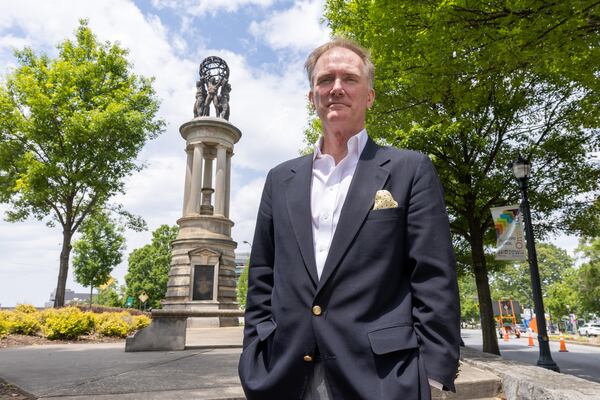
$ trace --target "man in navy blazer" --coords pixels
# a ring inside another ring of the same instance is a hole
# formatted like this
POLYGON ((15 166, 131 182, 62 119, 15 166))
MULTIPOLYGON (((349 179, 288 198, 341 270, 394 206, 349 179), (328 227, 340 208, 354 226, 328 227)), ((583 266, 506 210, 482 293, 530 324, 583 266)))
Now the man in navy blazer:
POLYGON ((241 381, 248 400, 326 399, 411 400, 431 398, 430 385, 453 391, 459 353, 459 304, 454 257, 441 185, 429 157, 416 152, 379 146, 367 136, 365 129, 366 111, 373 103, 375 95, 373 88, 374 68, 365 50, 347 39, 335 39, 313 51, 306 62, 310 87, 309 98, 322 123, 323 135, 312 154, 288 161, 272 169, 267 176, 258 214, 250 261, 243 348, 239 364, 241 381))

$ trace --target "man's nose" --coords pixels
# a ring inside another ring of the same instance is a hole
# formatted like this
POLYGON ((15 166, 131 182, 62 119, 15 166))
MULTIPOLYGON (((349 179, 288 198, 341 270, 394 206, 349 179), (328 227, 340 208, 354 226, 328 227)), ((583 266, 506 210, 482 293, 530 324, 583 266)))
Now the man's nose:
POLYGON ((341 95, 345 92, 344 91, 342 84, 342 80, 338 78, 334 80, 333 85, 331 92, 334 95, 341 95))

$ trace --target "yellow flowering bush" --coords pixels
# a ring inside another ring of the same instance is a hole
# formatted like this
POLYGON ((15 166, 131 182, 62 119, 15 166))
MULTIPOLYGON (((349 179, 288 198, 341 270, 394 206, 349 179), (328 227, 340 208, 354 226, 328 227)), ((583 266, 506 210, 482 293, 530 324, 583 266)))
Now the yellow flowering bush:
POLYGON ((90 333, 94 327, 94 317, 90 313, 82 311, 75 307, 64 307, 66 308, 46 310, 43 317, 44 321, 42 328, 45 336, 50 339, 75 339, 82 335, 90 333))
POLYGON ((38 311, 33 305, 27 304, 17 304, 17 306, 15 308, 15 312, 25 313, 30 314, 34 314, 38 313, 38 311))
POLYGON ((132 317, 133 321, 130 327, 130 332, 131 332, 142 329, 148 326, 151 322, 151 318, 145 315, 138 315, 132 317))
POLYGON ((126 320, 127 318, 131 318, 128 313, 124 312, 125 313, 107 313, 97 314, 95 317, 95 330, 97 334, 104 336, 109 336, 126 337, 129 330, 129 325, 126 320))
POLYGON ((67 307, 59 309, 47 309, 40 311, 30 305, 20 304, 12 311, 0 311, 0 339, 9 334, 42 335, 50 339, 76 339, 80 336, 94 332, 99 335, 106 336, 124 337, 137 330, 142 329, 149 325, 152 320, 147 316, 142 314, 138 315, 132 315, 127 312, 112 312, 96 313, 83 310, 77 307, 67 307))
POLYGON ((10 333, 28 335, 36 335, 39 330, 40 330, 41 326, 37 309, 33 306, 28 304, 18 304, 15 309, 15 311, 8 314, 10 323, 10 333))
POLYGON ((11 324, 10 317, 10 313, 6 311, 0 311, 0 339, 4 337, 10 332, 11 324))

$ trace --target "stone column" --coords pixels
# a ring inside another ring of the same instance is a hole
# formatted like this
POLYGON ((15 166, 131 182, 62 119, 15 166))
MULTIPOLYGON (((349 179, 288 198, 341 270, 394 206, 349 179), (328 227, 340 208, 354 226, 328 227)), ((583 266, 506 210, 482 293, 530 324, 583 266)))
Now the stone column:
POLYGON ((225 146, 219 144, 217 147, 217 155, 215 199, 215 214, 223 216, 225 215, 225 205, 226 183, 226 167, 227 161, 226 150, 225 146))
POLYGON ((204 175, 202 187, 202 204, 200 208, 200 213, 205 215, 208 214, 208 215, 213 214, 213 208, 211 200, 211 196, 214 191, 212 187, 212 161, 214 157, 210 152, 210 148, 206 148, 204 156, 205 161, 204 168, 204 175))
POLYGON ((227 152, 226 171, 226 183, 225 188, 226 186, 225 195, 225 217, 229 218, 230 198, 231 175, 231 159, 233 155, 233 152, 227 152))
POLYGON ((186 169, 184 190, 183 209, 182 213, 184 217, 189 214, 189 201, 191 181, 192 172, 193 164, 193 151, 189 148, 185 150, 187 154, 186 169))
POLYGON ((200 209, 202 173, 203 153, 204 145, 199 143, 193 145, 193 157, 190 189, 188 205, 186 214, 199 213, 200 209))

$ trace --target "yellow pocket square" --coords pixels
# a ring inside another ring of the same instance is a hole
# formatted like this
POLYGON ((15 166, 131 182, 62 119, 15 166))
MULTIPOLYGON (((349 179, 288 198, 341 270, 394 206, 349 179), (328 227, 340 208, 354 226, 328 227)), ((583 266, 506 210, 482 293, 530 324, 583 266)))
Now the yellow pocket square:
POLYGON ((390 208, 394 208, 398 207, 398 203, 394 200, 390 192, 386 190, 377 190, 375 197, 375 202, 372 210, 377 210, 390 208))

